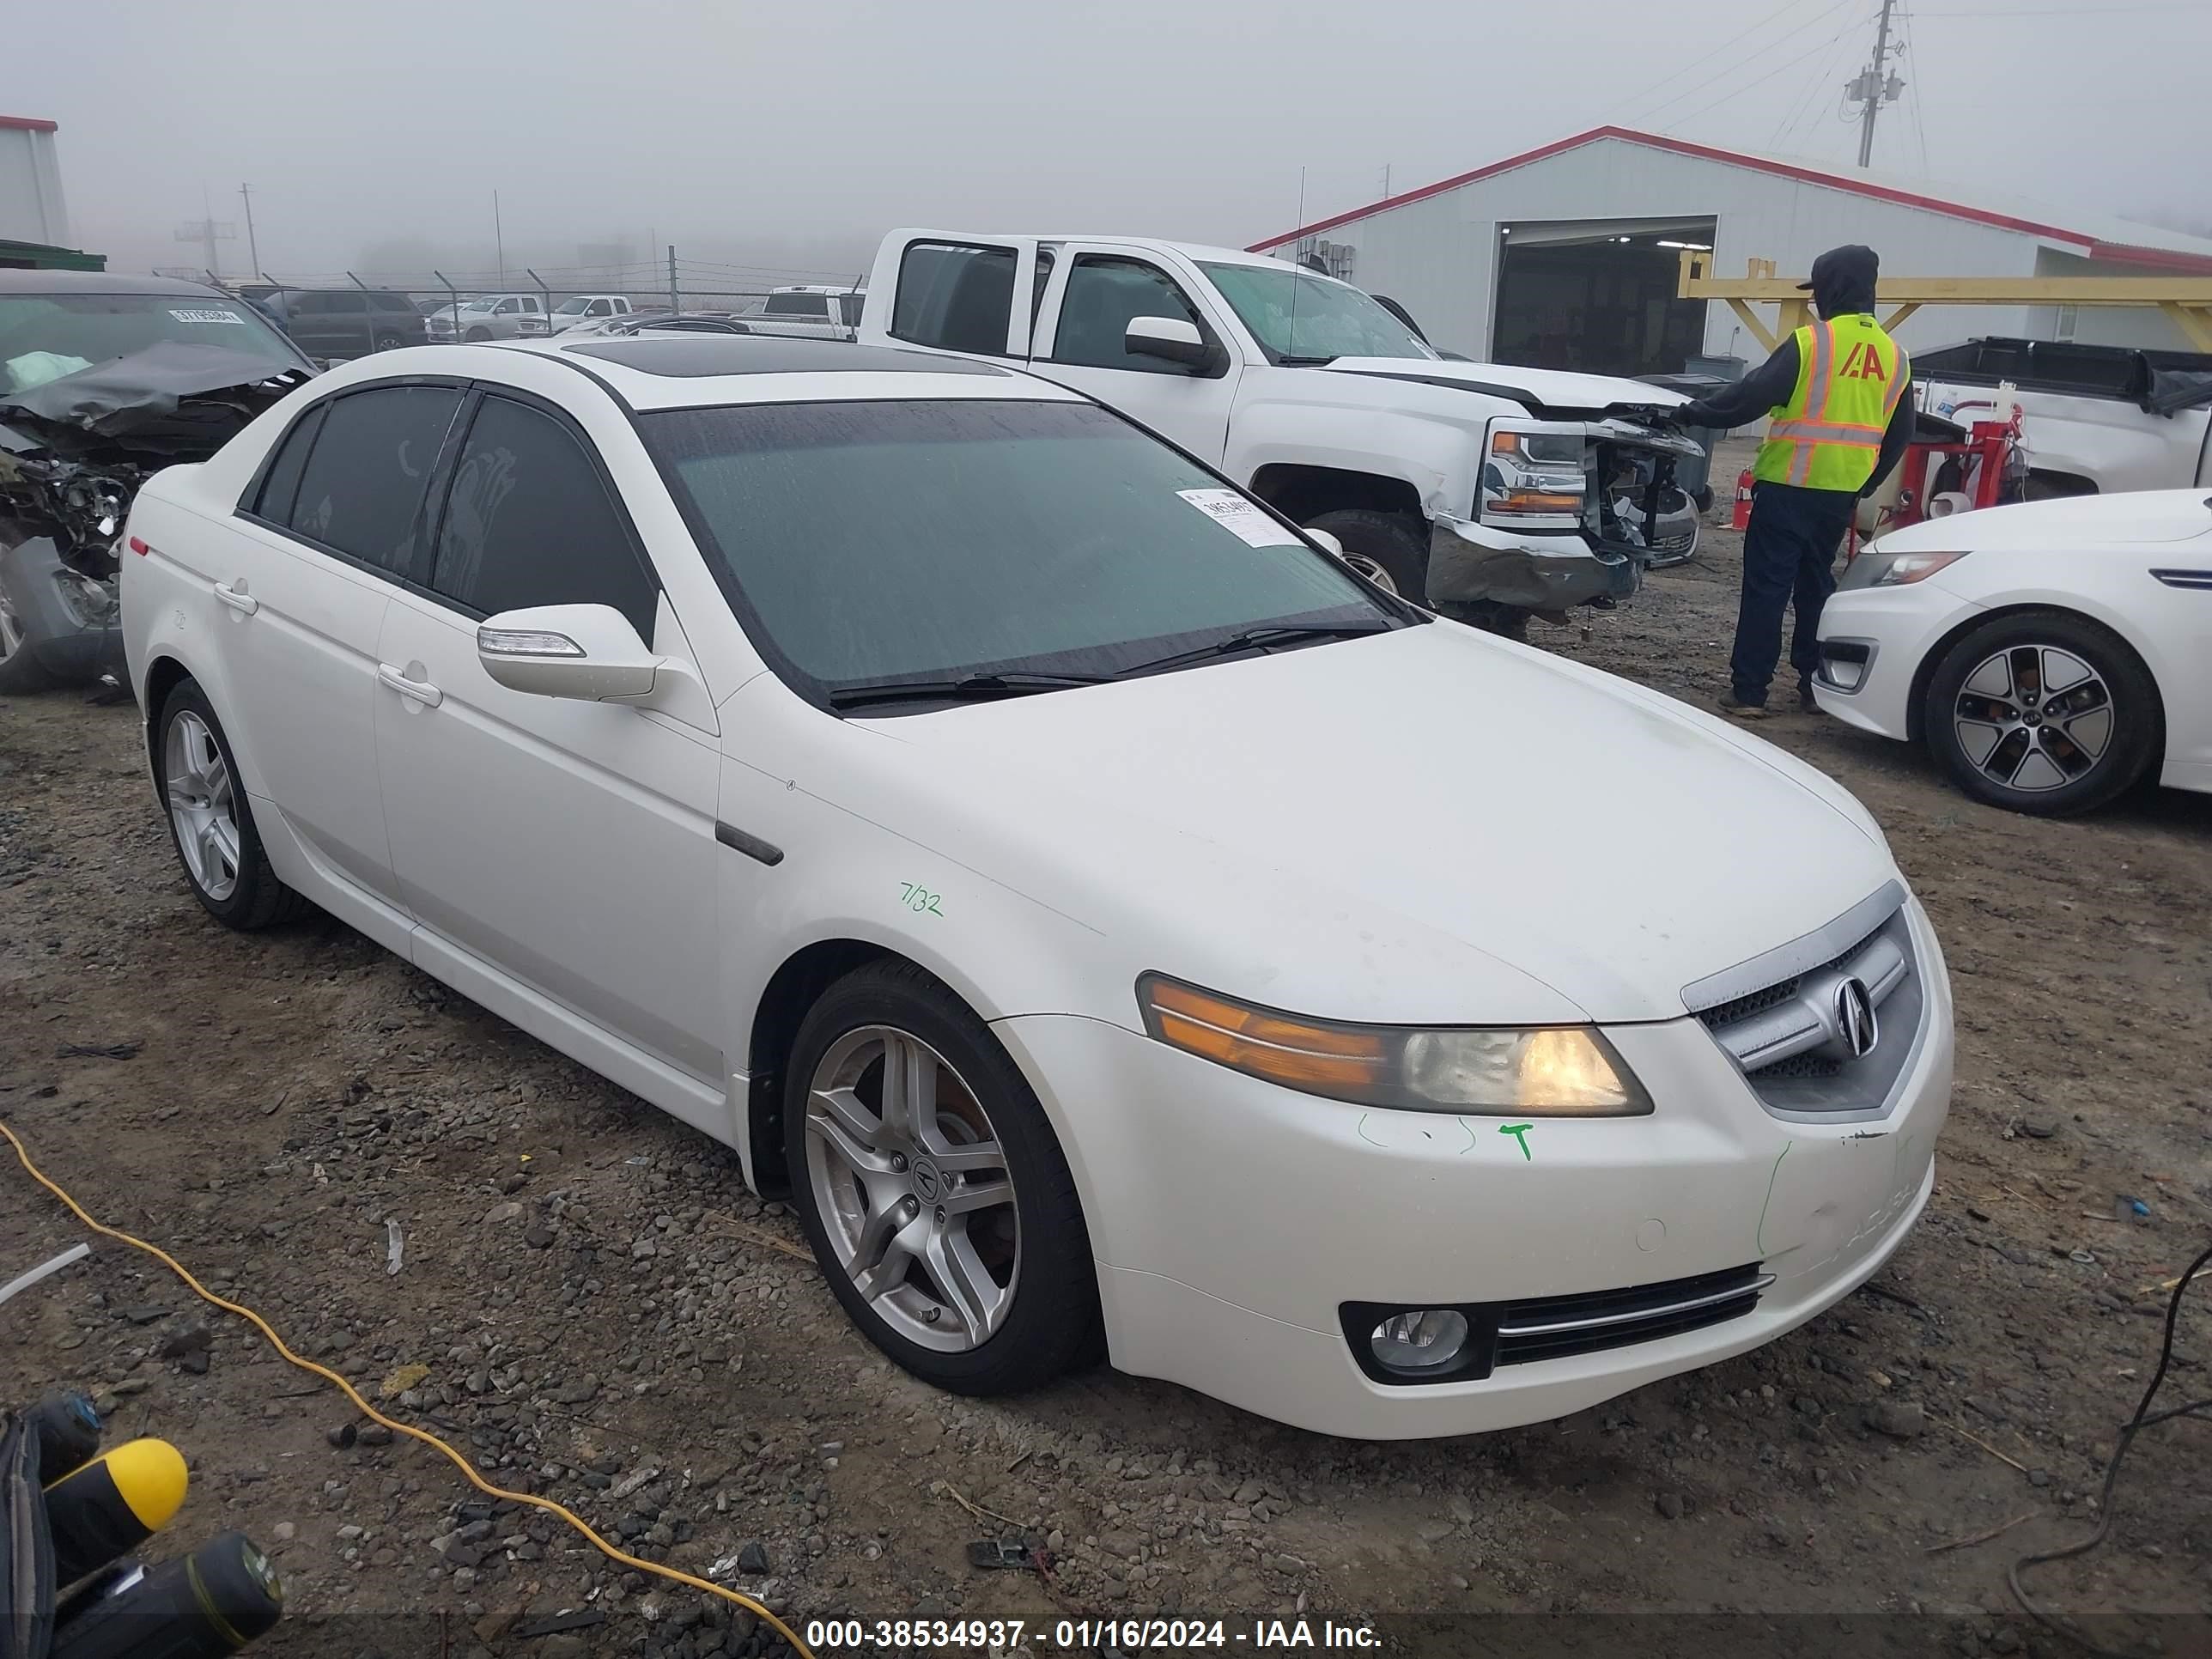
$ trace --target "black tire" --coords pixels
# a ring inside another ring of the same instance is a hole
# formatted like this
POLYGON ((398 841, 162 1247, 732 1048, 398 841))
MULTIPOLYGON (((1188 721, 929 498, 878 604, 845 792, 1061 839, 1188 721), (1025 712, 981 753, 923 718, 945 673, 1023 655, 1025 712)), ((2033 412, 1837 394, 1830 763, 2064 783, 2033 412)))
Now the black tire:
POLYGON ((384 332, 375 336, 373 342, 373 349, 379 353, 401 349, 407 343, 404 337, 395 332, 384 332))
POLYGON ((468 329, 464 337, 465 341, 472 343, 489 342, 493 337, 489 330, 481 326, 468 329))
POLYGON ((1406 515, 1369 509, 1342 509, 1322 514, 1306 520, 1306 527, 1334 534, 1364 575, 1379 572, 1385 580, 1380 584, 1416 605, 1426 605, 1427 543, 1418 520, 1409 520, 1406 515))
POLYGON ((787 1160, 793 1205, 831 1290, 860 1332, 903 1369, 941 1389, 977 1396, 1012 1394, 1042 1386, 1088 1357, 1099 1319, 1095 1267, 1073 1176, 1045 1114, 1020 1071, 981 1021, 939 981, 909 963, 884 962, 860 968, 830 987, 801 1021, 786 1073, 784 1092, 787 1160), (806 1113, 816 1069, 841 1037, 867 1026, 890 1026, 911 1034, 937 1050, 975 1094, 1004 1152, 1020 1233, 1012 1303, 999 1328, 981 1344, 958 1352, 925 1348, 893 1328, 855 1286, 833 1248, 808 1165, 806 1113))
POLYGON ((2116 634, 2084 617, 2058 610, 2035 610, 1999 617, 1969 631, 1948 647, 1929 678, 1922 708, 1923 727, 1931 752, 1960 787, 1982 802, 2026 814, 2061 817, 2095 811, 2138 783, 2163 749, 2163 715, 2155 683, 2136 653, 2116 634), (2041 653, 2058 651, 2087 666, 2094 681, 2063 682, 2056 696, 2043 693, 2057 665, 2041 653), (2006 780, 2033 777, 2041 787, 2017 787, 2006 780), (2092 756, 2088 747, 2101 729, 2105 740, 2092 756), (1983 672, 2000 656, 2007 659, 1990 675, 1983 672), (1989 690, 2001 678, 2011 690, 1989 690), (1990 731, 2002 734, 1984 745, 1990 731))
POLYGON ((166 759, 172 729, 184 714, 196 715, 213 738, 230 780, 240 779, 235 758, 219 720, 196 681, 186 678, 173 688, 154 726, 151 750, 153 770, 176 852, 189 888, 204 908, 222 924, 242 932, 258 931, 292 920, 307 908, 307 900, 283 883, 271 866, 252 818, 249 799, 241 783, 235 783, 230 800, 239 841, 235 884, 228 893, 216 896, 200 883, 185 855, 177 813, 169 808, 166 759))
POLYGON ((40 661, 23 636, 18 611, 4 593, 0 593, 0 607, 4 607, 4 614, 0 614, 0 695, 24 695, 52 689, 63 682, 40 661))

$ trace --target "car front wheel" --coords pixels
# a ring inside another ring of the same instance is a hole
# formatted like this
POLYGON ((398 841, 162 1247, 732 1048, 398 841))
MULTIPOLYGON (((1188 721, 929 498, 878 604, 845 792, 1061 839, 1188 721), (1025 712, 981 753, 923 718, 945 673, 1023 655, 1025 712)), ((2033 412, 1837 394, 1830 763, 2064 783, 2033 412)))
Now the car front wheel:
POLYGON ((295 915, 305 902, 279 880, 265 854, 229 746, 211 707, 197 683, 186 678, 172 690, 162 708, 154 742, 154 757, 175 848, 194 895, 212 916, 240 931, 255 931, 295 915))
POLYGON ((2085 617, 2054 610, 2002 616, 1969 631, 1947 650, 1930 675, 1923 708, 1923 726, 1932 753, 1967 793, 1989 804, 2033 815, 2063 816, 2094 811, 2138 782, 2154 761, 2162 743, 2162 715, 2154 683, 2137 655, 2117 635, 2085 617))
POLYGON ((1306 527, 1329 532, 1343 546, 1345 562, 1376 586, 1419 605, 1425 603, 1427 561, 1425 539, 1403 515, 1367 509, 1343 509, 1322 514, 1306 520, 1306 527))
POLYGON ((797 1208, 820 1267, 846 1312, 876 1346, 907 1370, 942 1389, 977 1396, 1017 1392, 1049 1381, 1083 1355, 1098 1316, 1089 1242, 1067 1164, 1033 1091, 987 1027, 939 981, 909 964, 885 963, 860 969, 831 988, 803 1019, 786 1077, 787 1169, 797 1208))

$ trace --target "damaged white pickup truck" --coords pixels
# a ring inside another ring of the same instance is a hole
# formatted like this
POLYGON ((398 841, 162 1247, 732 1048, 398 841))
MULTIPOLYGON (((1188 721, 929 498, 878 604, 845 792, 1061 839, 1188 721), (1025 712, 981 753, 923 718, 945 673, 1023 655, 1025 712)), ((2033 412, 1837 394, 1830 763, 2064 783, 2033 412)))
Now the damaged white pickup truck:
POLYGON ((1696 507, 1673 479, 1676 461, 1702 452, 1666 420, 1680 395, 1631 380, 1444 359, 1368 294, 1341 282, 1252 253, 1136 239, 982 235, 911 229, 891 232, 877 254, 859 336, 866 343, 1005 360, 1099 398, 1243 484, 1294 522, 1333 538, 1369 579, 1462 620, 1518 634, 1532 613, 1558 623, 1576 605, 1612 605, 1635 592, 1647 559, 1686 554, 1698 535, 1696 507))

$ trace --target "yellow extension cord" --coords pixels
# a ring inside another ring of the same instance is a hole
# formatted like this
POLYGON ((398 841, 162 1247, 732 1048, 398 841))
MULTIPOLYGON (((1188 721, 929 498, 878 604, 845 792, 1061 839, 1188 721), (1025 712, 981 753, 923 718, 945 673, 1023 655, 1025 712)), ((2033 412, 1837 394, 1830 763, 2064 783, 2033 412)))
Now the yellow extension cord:
POLYGON ((567 1523, 606 1557, 629 1568, 710 1594, 752 1613, 779 1633, 801 1659, 815 1657, 790 1626, 757 1600, 708 1580, 629 1554, 611 1545, 571 1510, 552 1500, 506 1490, 487 1482, 466 1458, 434 1434, 381 1414, 342 1375, 295 1354, 256 1311, 213 1294, 177 1261, 157 1246, 96 1220, 63 1188, 39 1170, 14 1130, 0 1121, 0 1136, 4 1136, 27 1172, 94 1232, 147 1253, 163 1263, 202 1299, 252 1323, 286 1361, 335 1385, 362 1413, 395 1432, 429 1446, 452 1462, 473 1486, 490 1497, 538 1510, 567 1523))

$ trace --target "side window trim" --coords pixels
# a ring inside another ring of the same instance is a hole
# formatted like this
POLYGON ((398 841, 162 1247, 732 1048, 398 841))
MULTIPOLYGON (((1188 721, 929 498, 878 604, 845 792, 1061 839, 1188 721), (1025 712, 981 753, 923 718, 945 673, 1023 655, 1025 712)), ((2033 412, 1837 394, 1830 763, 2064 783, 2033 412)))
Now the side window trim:
MULTIPOLYGON (((479 623, 490 615, 435 588, 435 562, 460 458, 484 404, 499 398, 550 418, 580 449, 622 531, 625 544, 655 596, 664 595, 666 588, 595 442, 568 411, 556 404, 520 388, 495 383, 473 382, 440 459, 440 473, 432 479, 425 506, 434 498, 438 507, 421 539, 426 564, 418 584, 410 583, 410 591, 453 612, 479 623)), ((649 649, 655 643, 649 636, 645 641, 649 649)))
MULTIPOLYGON (((257 503, 268 474, 289 437, 311 418, 320 422, 331 407, 345 398, 365 392, 404 387, 430 387, 456 391, 463 394, 444 435, 422 500, 417 505, 416 522, 417 560, 428 556, 422 534, 429 501, 441 488, 441 472, 457 450, 457 434, 472 411, 471 383, 450 376, 409 375, 349 386, 323 397, 302 411, 276 445, 264 456, 233 514, 301 546, 385 582, 427 597, 434 597, 409 573, 402 574, 310 537, 287 523, 270 520, 246 505, 249 501, 257 503)), ((319 423, 307 455, 302 458, 301 482, 323 434, 319 423)), ((298 485, 295 485, 295 511, 298 485)))

